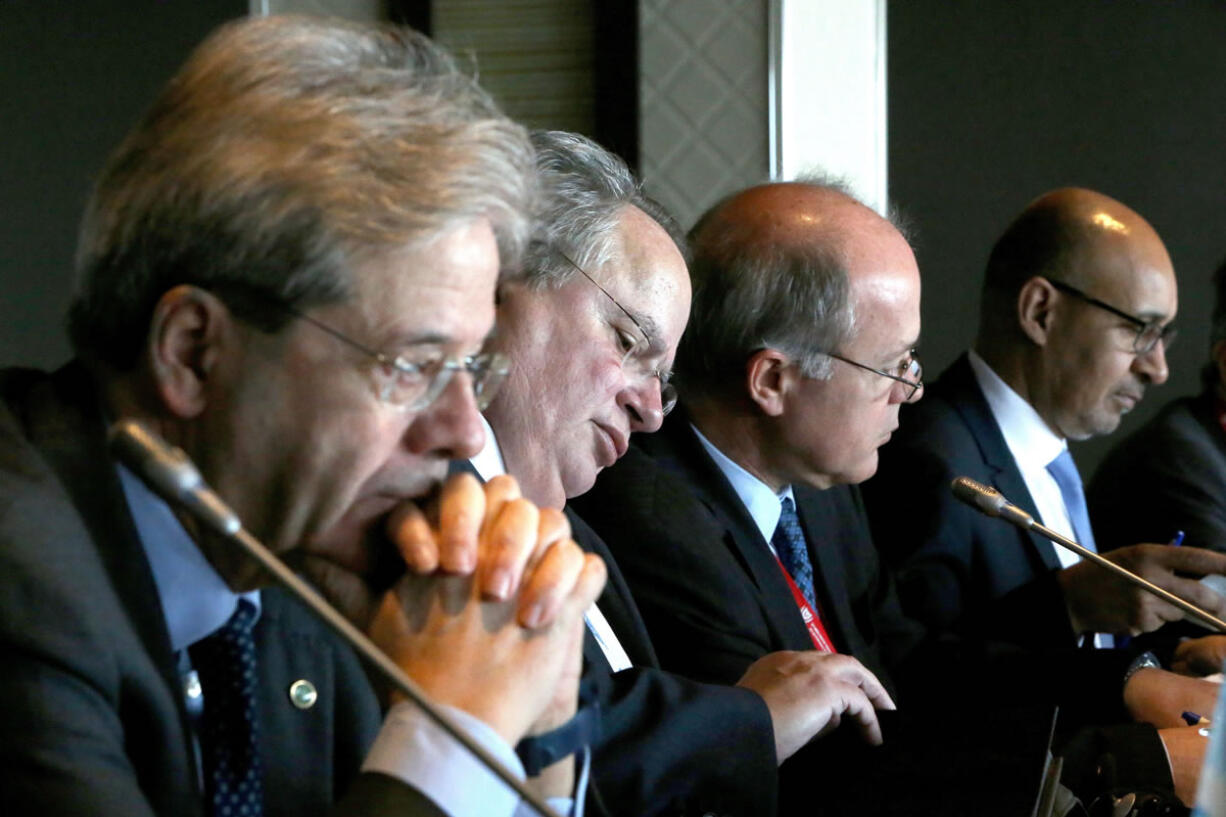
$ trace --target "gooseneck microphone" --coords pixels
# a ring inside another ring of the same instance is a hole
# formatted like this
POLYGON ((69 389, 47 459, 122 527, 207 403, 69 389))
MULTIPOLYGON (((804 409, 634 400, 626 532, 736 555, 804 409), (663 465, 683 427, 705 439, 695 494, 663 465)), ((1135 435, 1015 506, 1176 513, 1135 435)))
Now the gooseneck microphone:
POLYGON ((1154 584, 1034 520, 1029 513, 1011 503, 996 489, 982 484, 962 475, 951 482, 951 491, 955 497, 989 516, 998 517, 1024 530, 1032 531, 1110 571, 1205 623, 1209 627, 1221 633, 1226 633, 1226 622, 1178 596, 1154 584))
POLYGON ((529 804, 541 817, 559 817, 539 796, 527 790, 516 776, 454 723, 401 668, 383 653, 368 637, 345 618, 311 586, 297 575, 243 527, 238 517, 206 483, 185 452, 169 445, 146 427, 135 421, 126 420, 113 424, 107 436, 112 454, 165 499, 185 509, 201 522, 239 546, 290 592, 305 604, 391 683, 529 804))

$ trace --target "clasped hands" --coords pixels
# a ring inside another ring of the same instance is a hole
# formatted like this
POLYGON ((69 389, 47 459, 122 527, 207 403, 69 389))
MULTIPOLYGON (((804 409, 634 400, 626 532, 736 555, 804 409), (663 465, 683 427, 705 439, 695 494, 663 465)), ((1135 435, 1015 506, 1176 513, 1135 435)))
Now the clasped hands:
POLYGON ((449 478, 438 496, 437 516, 412 503, 404 503, 389 516, 386 532, 409 570, 375 605, 368 631, 372 638, 436 702, 456 707, 482 719, 512 746, 525 735, 545 732, 567 721, 575 713, 582 652, 583 616, 601 592, 606 576, 603 560, 584 552, 570 539, 570 527, 561 511, 537 507, 521 497, 515 480, 498 476, 483 485, 469 474, 449 478))

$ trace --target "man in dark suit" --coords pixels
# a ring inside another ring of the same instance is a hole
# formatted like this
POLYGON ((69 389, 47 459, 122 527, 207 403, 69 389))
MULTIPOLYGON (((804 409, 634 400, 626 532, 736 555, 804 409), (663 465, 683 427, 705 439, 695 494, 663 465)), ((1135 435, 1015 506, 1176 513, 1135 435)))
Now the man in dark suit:
MULTIPOLYGON (((667 372, 688 313, 689 287, 683 240, 668 214, 642 194, 625 164, 582 136, 559 132, 533 133, 545 201, 521 276, 501 287, 495 347, 514 361, 506 383, 485 413, 491 429, 484 449, 471 463, 485 478, 508 472, 521 481, 525 495, 542 505, 558 507, 589 489, 598 472, 623 455, 631 432, 656 430, 673 400, 667 372)), ((772 814, 776 809, 776 764, 843 717, 861 721, 866 732, 876 730, 873 703, 887 701, 874 679, 853 659, 774 654, 715 685, 697 683, 661 670, 636 604, 602 541, 568 508, 575 539, 607 560, 610 578, 606 591, 588 615, 589 636, 585 644, 586 676, 602 685, 604 725, 594 758, 594 789, 612 812, 628 815, 668 813, 772 814)))
MULTIPOLYGON (((485 490, 469 477, 450 482, 441 491, 437 524, 413 503, 437 485, 450 459, 477 451, 483 438, 475 397, 496 387, 500 361, 480 351, 492 324, 499 267, 516 266, 536 191, 528 139, 443 52, 415 32, 296 18, 231 23, 201 45, 103 170, 84 221, 70 328, 78 359, 54 374, 18 369, 0 372, 0 800, 6 814, 204 815, 373 814, 512 814, 519 799, 411 704, 398 702, 386 714, 351 651, 226 542, 177 513, 106 452, 107 422, 139 419, 184 450, 255 535, 312 578, 475 739, 515 770, 514 742, 565 719, 576 706, 582 614, 603 586, 603 567, 570 542, 564 517, 516 497, 513 481, 485 490), (396 553, 418 568, 437 540, 453 576, 399 576, 396 553), (479 535, 504 542, 498 556, 472 560, 479 535)), ((535 778, 538 794, 569 796, 576 771, 563 759, 535 778)))
MULTIPOLYGON (((1042 658, 964 641, 937 639, 901 611, 891 576, 877 560, 856 484, 870 477, 877 467, 877 450, 897 427, 899 406, 922 395, 921 370, 912 350, 919 333, 919 276, 911 249, 893 226, 833 184, 794 183, 764 186, 737 193, 705 215, 693 232, 695 291, 690 323, 677 355, 677 374, 685 408, 657 434, 636 438, 628 455, 598 480, 595 490, 575 502, 582 515, 607 541, 636 595, 664 666, 704 679, 726 681, 767 650, 804 648, 852 653, 902 692, 902 705, 940 698, 961 710, 980 702, 996 709, 1014 697, 1074 704, 1083 721, 1120 721, 1155 678, 1182 681, 1158 670, 1142 670, 1128 680, 1128 696, 1103 695, 1104 683, 1118 690, 1132 656, 1060 655, 1060 668, 1089 680, 1085 686, 1071 685, 1042 658)), ((1130 738, 1147 745, 1138 779, 1170 782, 1162 746, 1152 728, 1134 727, 1130 738)), ((985 752, 993 746, 990 736, 968 745, 985 752)))
MULTIPOLYGON (((901 431, 883 451, 880 474, 864 488, 876 537, 884 555, 897 565, 903 602, 908 611, 936 626, 951 626, 1034 645, 1073 644, 1075 638, 1150 631, 1184 613, 1041 538, 982 515, 952 498, 947 485, 960 474, 990 485, 1044 523, 1092 547, 1094 543, 1080 481, 1066 442, 1112 432, 1149 386, 1167 380, 1165 353, 1177 304, 1175 277, 1163 243, 1145 220, 1117 201, 1088 190, 1066 189, 1037 198, 1015 221, 993 248, 985 276, 977 345, 928 388, 925 401, 904 413, 901 431)), ((1226 609, 1226 600, 1196 582, 1195 576, 1226 570, 1226 557, 1197 549, 1142 545, 1115 550, 1108 557, 1218 615, 1226 609)))

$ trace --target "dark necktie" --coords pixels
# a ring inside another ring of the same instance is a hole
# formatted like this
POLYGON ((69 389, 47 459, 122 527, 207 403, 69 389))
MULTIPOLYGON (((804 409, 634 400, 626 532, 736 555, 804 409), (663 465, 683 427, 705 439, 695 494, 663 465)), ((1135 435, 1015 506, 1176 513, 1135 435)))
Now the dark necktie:
POLYGON ((209 813, 212 817, 261 817, 263 804, 262 771, 258 750, 258 723, 255 694, 257 679, 254 641, 252 631, 257 613, 255 605, 244 599, 223 627, 190 647, 189 652, 203 689, 204 711, 199 724, 207 800, 212 804, 209 813))
POLYGON ((1069 451, 1065 449, 1047 465, 1047 469, 1057 483, 1072 525, 1075 538, 1085 548, 1096 551, 1096 548, 1088 514, 1081 478, 1069 451))
POLYGON ((781 514, 771 542, 780 561, 799 589, 813 610, 817 611, 813 570, 806 544, 793 501, 789 496, 781 499, 781 514))

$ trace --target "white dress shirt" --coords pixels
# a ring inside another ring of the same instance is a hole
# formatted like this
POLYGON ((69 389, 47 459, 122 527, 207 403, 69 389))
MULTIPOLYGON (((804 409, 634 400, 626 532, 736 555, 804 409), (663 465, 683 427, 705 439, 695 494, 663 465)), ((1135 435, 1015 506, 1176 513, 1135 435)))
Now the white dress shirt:
POLYGON ((750 515, 771 552, 777 556, 771 542, 782 512, 781 503, 784 498, 794 498, 791 486, 787 485, 777 493, 759 479, 723 453, 695 426, 691 424, 692 429, 705 449, 728 480, 750 515))

